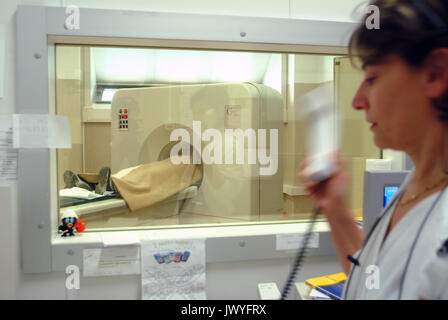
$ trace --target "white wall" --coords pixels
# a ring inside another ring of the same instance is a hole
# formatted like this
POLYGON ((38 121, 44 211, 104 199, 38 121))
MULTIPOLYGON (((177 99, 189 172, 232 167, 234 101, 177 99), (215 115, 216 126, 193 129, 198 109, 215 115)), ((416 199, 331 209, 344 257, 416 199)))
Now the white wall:
POLYGON ((319 20, 338 21, 353 21, 352 12, 359 4, 367 2, 362 0, 248 0, 137 0, 26 0, 18 1, 2 0, 2 2, 10 2, 23 4, 55 6, 75 5, 81 8, 100 8, 130 10, 168 12, 213 14, 286 18, 319 20))
MULTIPOLYGON (((74 0, 70 1, 60 0, 1 0, 0 5, 0 24, 6 24, 6 43, 4 96, 0 101, 0 115, 14 113, 16 107, 15 40, 15 12, 18 4, 59 6, 74 5, 81 7, 191 13, 234 15, 303 19, 341 21, 353 21, 351 14, 353 10, 363 0, 339 0, 335 1, 323 0, 220 0, 74 0)), ((138 299, 140 294, 138 276, 102 278, 85 278, 81 280, 81 289, 74 295, 65 292, 65 273, 54 273, 30 275, 23 275, 20 270, 19 233, 19 205, 16 201, 17 191, 16 184, 0 182, 0 218, 2 229, 0 233, 0 299, 69 299, 73 298, 92 299, 138 299)), ((215 263, 207 265, 207 295, 209 299, 258 299, 256 284, 260 282, 276 282, 282 287, 292 261, 284 260, 245 261, 236 263, 215 263)), ((333 272, 339 272, 340 268, 335 257, 316 257, 308 259, 298 280, 333 272)))

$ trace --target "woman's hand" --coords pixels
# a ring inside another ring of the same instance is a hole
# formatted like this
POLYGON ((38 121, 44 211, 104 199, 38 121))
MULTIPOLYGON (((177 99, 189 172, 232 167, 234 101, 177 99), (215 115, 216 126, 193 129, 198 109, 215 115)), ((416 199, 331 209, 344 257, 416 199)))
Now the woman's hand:
POLYGON ((334 215, 338 215, 341 204, 345 203, 348 187, 348 175, 342 168, 339 152, 334 152, 332 161, 336 164, 336 169, 333 175, 327 179, 320 182, 317 182, 309 180, 306 173, 306 166, 310 159, 306 159, 300 164, 301 170, 299 174, 298 174, 300 178, 304 180, 303 187, 310 193, 311 197, 315 203, 315 206, 320 209, 322 213, 326 215, 328 218, 334 215))
POLYGON ((337 253, 338 258, 346 274, 350 273, 350 262, 347 258, 348 255, 352 255, 361 248, 361 243, 364 238, 364 234, 355 221, 351 210, 346 201, 346 199, 349 183, 349 175, 343 170, 339 152, 335 152, 332 156, 335 164, 335 171, 332 176, 325 180, 317 183, 307 179, 306 170, 307 160, 301 163, 301 171, 298 176, 306 181, 303 184, 304 188, 309 191, 316 207, 326 216, 330 226, 333 243, 337 253))

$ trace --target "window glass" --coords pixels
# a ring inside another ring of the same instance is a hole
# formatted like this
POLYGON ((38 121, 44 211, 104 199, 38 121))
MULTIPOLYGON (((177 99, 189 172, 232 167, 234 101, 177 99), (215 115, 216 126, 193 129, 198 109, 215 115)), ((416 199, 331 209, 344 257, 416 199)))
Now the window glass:
MULTIPOLYGON (((343 156, 350 165, 353 186, 362 185, 363 165, 367 157, 378 157, 380 151, 368 144, 368 135, 364 133, 363 115, 353 115, 350 104, 360 72, 342 64, 345 58, 326 55, 164 49, 72 46, 58 45, 56 49, 56 113, 69 117, 72 137, 72 149, 58 151, 57 165, 60 215, 71 209, 86 223, 87 231, 102 229, 191 225, 264 223, 308 219, 313 207, 297 176, 299 165, 306 155, 306 122, 298 111, 300 97, 320 85, 330 83, 337 91, 334 112, 340 109, 342 122, 352 127, 342 135, 343 156), (357 78, 348 87, 344 78, 357 78)), ((362 208, 362 193, 355 193, 350 198, 353 210, 362 208)))
POLYGON ((379 159, 382 157, 381 150, 374 145, 373 138, 373 132, 369 129, 369 125, 365 120, 365 112, 356 110, 352 106, 352 100, 357 90, 363 79, 363 73, 353 66, 349 58, 345 57, 335 59, 335 80, 336 106, 339 110, 341 130, 341 157, 345 168, 349 175, 351 188, 347 200, 356 217, 362 218, 362 214, 364 190, 364 174, 367 159, 379 159))

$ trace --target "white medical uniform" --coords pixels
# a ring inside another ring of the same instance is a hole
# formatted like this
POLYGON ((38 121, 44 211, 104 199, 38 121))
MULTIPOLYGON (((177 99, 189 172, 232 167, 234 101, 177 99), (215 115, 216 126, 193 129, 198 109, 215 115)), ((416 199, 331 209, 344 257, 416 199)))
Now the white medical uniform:
POLYGON ((414 170, 406 178, 399 190, 379 217, 382 216, 367 242, 353 257, 359 261, 359 266, 352 265, 350 274, 346 282, 343 297, 349 299, 448 299, 448 255, 437 255, 438 251, 448 239, 448 188, 430 196, 421 201, 405 215, 391 231, 383 243, 383 240, 398 198, 413 178, 414 170))

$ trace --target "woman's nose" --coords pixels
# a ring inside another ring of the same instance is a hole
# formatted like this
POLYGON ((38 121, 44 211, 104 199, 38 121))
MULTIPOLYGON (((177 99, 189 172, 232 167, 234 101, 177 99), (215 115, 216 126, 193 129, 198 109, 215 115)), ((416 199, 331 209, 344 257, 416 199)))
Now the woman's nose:
POLYGON ((352 101, 352 107, 356 110, 366 110, 368 107, 368 102, 366 97, 363 92, 362 88, 362 84, 358 89, 352 101))

